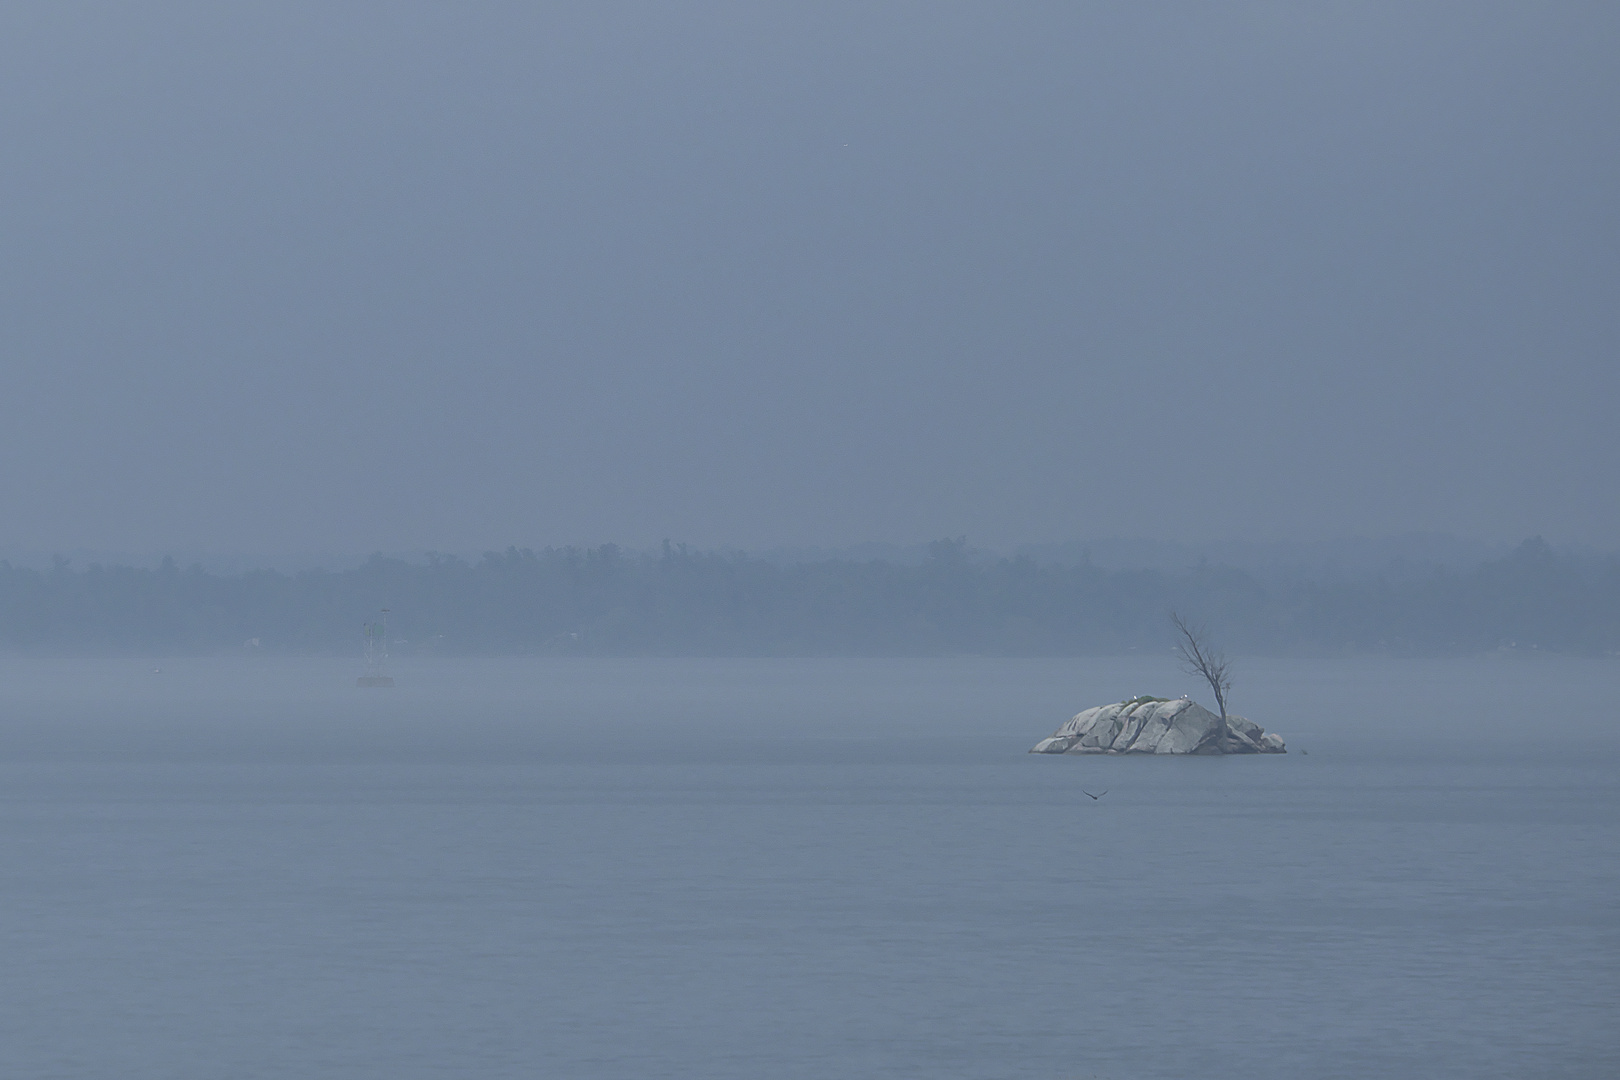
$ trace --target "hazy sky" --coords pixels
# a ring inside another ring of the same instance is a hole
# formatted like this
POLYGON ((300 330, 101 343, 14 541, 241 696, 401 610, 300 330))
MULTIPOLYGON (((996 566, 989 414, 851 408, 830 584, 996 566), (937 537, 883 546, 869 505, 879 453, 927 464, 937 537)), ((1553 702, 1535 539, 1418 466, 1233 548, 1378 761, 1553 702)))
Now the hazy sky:
POLYGON ((1107 535, 1289 539, 1436 529, 1485 538, 1551 537, 1620 548, 1620 4, 1568 4, 744 3, 51 3, 0 7, 1 547, 250 550, 463 550, 576 541, 837 544, 964 535, 985 546, 1107 535))

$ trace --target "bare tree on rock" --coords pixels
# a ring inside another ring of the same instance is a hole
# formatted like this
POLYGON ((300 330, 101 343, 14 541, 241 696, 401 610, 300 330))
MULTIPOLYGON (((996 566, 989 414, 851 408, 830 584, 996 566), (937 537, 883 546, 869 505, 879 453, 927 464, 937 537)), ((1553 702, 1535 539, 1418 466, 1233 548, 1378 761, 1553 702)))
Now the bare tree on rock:
POLYGON ((1231 687, 1229 676, 1229 664, 1224 654, 1212 648, 1206 630, 1201 626, 1190 626, 1178 613, 1171 611, 1171 619, 1180 636, 1175 648, 1185 673, 1202 677, 1209 683, 1219 708, 1220 726, 1217 735, 1217 747, 1223 753, 1229 752, 1230 730, 1227 720, 1226 694, 1231 687))

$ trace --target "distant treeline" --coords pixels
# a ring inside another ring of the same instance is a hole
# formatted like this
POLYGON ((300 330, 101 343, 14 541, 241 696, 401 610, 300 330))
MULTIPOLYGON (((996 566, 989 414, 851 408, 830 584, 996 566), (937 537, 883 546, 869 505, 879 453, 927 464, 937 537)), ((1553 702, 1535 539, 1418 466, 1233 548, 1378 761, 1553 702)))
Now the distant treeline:
POLYGON ((1107 654, 1168 647, 1171 608, 1205 625, 1232 651, 1272 655, 1365 652, 1430 655, 1514 648, 1590 654, 1620 652, 1620 557, 1560 554, 1537 537, 1507 556, 1464 573, 1404 564, 1356 581, 1263 584, 1245 571, 1207 564, 1174 571, 1048 565, 1026 559, 974 560, 960 541, 937 541, 922 566, 881 561, 829 560, 784 565, 740 554, 703 552, 666 544, 661 554, 632 554, 615 547, 492 551, 475 562, 433 554, 420 564, 377 556, 351 570, 218 575, 166 561, 158 569, 57 565, 43 571, 0 563, 0 648, 13 653, 214 653, 247 649, 287 653, 359 653, 362 625, 385 607, 396 652, 457 654, 870 655, 1028 655, 1107 654))

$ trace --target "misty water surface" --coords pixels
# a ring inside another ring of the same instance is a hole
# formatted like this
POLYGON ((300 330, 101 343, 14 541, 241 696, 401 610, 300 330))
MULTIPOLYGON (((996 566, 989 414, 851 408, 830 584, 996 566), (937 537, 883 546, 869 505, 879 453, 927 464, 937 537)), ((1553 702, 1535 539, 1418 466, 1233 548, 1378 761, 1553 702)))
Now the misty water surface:
POLYGON ((1197 692, 1163 660, 468 661, 399 666, 394 691, 357 691, 354 665, 330 661, 6 661, 0 664, 0 1071, 9 1076, 166 1078, 691 1077, 1609 1077, 1620 1068, 1620 941, 1615 663, 1513 657, 1460 662, 1244 662, 1234 707, 1290 739, 1288 757, 1166 760, 1037 757, 1023 752, 1079 707, 1136 694, 1197 692))

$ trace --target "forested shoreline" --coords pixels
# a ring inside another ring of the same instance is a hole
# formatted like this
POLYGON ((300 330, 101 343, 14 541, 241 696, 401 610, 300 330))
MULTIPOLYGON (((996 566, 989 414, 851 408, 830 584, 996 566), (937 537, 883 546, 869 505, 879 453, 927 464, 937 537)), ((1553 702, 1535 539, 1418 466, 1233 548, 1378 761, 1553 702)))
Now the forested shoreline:
POLYGON ((1591 655, 1620 652, 1620 557, 1559 554, 1538 538, 1466 572, 1407 565, 1357 580, 1264 583, 1252 573, 1209 563, 1178 570, 1129 570, 969 558, 959 541, 937 541, 922 565, 843 559, 781 564, 742 554, 692 551, 678 544, 645 555, 604 547, 492 551, 474 562, 435 554, 417 562, 375 556, 348 571, 213 573, 167 561, 155 569, 93 565, 79 569, 61 559, 48 571, 0 564, 0 649, 11 654, 212 654, 250 650, 280 653, 358 654, 362 624, 386 607, 395 652, 449 655, 574 654, 607 655, 1102 655, 1169 647, 1171 609, 1209 626, 1233 651, 1263 655, 1382 654, 1442 656, 1508 648, 1591 655))

